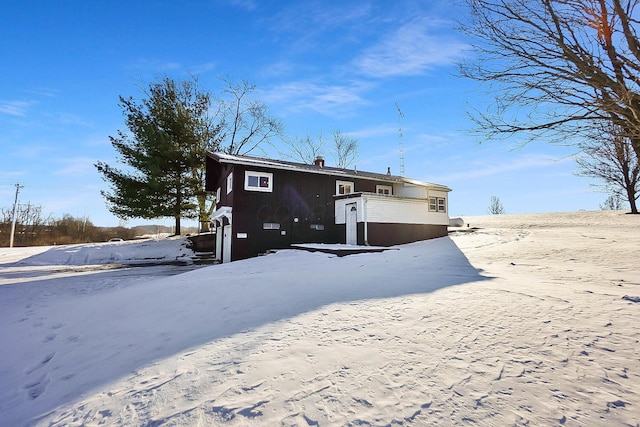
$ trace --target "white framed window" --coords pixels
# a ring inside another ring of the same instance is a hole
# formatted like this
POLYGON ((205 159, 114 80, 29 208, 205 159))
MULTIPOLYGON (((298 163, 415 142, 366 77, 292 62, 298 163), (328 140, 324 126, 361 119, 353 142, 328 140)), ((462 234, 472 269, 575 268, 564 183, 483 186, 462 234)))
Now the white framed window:
POLYGON ((233 172, 232 172, 227 176, 226 183, 226 193, 228 194, 232 191, 233 185, 233 172))
POLYGON ((429 211, 432 212, 442 212, 442 213, 446 212, 446 202, 445 198, 430 197, 429 200, 429 211))
POLYGON ((429 200, 429 211, 432 212, 437 212, 437 199, 434 197, 430 197, 429 200))
POLYGON ((343 181, 338 181, 340 180, 336 181, 336 194, 341 195, 354 193, 354 184, 353 182, 343 181))
POLYGON ((278 223, 263 223, 263 229, 266 230, 279 230, 280 228, 280 224, 278 223))
POLYGON ((245 176, 244 189, 248 191, 273 192, 273 174, 271 173, 260 172, 250 171, 246 171, 245 176))
POLYGON ((215 202, 217 206, 220 202, 221 198, 221 189, 219 186, 216 191, 216 198, 215 202))
POLYGON ((376 192, 377 194, 386 195, 392 195, 392 186, 382 185, 376 185, 376 192))
POLYGON ((311 224, 310 227, 313 230, 321 231, 325 229, 324 225, 322 224, 311 224))

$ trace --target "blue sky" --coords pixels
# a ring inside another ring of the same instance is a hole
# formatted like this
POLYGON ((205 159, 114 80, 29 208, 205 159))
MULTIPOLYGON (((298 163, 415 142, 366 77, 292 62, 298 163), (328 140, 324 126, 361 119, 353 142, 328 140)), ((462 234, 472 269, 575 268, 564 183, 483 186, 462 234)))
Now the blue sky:
MULTIPOLYGON (((116 164, 116 155, 108 137, 126 129, 117 97, 141 97, 140 89, 164 75, 179 80, 197 73, 201 87, 219 93, 223 77, 248 80, 258 86, 257 96, 282 120, 288 133, 313 136, 338 129, 359 139, 358 170, 400 173, 399 126, 403 136, 405 176, 451 186, 449 216, 486 214, 491 195, 499 197, 507 213, 523 213, 596 210, 607 195, 594 191, 591 180, 575 176, 574 149, 539 143, 522 146, 520 139, 483 142, 471 134, 467 111, 489 101, 476 83, 456 76, 455 61, 462 58, 469 43, 455 28, 454 18, 464 19, 465 10, 453 6, 449 0, 309 1, 210 0, 116 2, 75 0, 47 1, 7 0, 0 8, 0 207, 12 207, 16 183, 22 185, 19 202, 43 206, 44 214, 86 216, 96 225, 115 226, 120 221, 108 212, 99 191, 108 188, 92 165, 98 160, 116 164), (405 117, 399 122, 396 104, 400 107, 405 117)), ((154 222, 171 225, 173 220, 147 221, 132 219, 126 225, 154 222)))

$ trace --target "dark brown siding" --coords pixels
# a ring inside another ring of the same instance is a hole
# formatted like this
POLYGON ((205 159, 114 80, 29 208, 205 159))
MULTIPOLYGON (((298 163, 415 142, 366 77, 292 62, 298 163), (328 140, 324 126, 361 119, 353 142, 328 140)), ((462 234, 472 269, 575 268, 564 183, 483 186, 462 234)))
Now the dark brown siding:
MULTIPOLYGON (((221 164, 207 157, 207 168, 206 189, 211 192, 221 188, 220 200, 217 207, 230 206, 233 210, 232 261, 253 257, 272 249, 287 248, 293 243, 345 243, 345 225, 335 225, 335 194, 337 180, 354 182, 354 192, 375 192, 377 184, 389 185, 388 183, 350 177, 344 178, 322 174, 225 164, 221 164), (244 191, 245 170, 273 173, 273 192, 244 191), (233 187, 231 192, 227 195, 226 178, 233 171, 233 187), (263 229, 263 223, 272 223, 279 224, 279 229, 263 229), (238 238, 239 233, 246 234, 247 238, 238 238), (312 225, 324 230, 313 229, 312 225)), ((399 224, 390 224, 368 223, 369 245, 387 246, 446 236, 447 226, 399 224)), ((358 244, 364 244, 364 223, 358 223, 358 244)))
MULTIPOLYGON (((417 224, 372 223, 367 223, 369 245, 376 246, 389 246, 447 236, 448 234, 447 226, 441 225, 417 224)), ((358 236, 358 244, 364 244, 360 242, 364 235, 364 224, 359 223, 358 236), (362 230, 359 228, 362 224, 362 230)))
POLYGON ((265 252, 269 249, 285 248, 294 243, 320 242, 337 243, 334 209, 335 178, 330 176, 271 169, 250 167, 236 165, 234 169, 233 200, 233 227, 232 256, 233 260, 248 258, 265 252), (273 192, 244 191, 245 171, 251 171, 273 173, 273 192), (276 223, 281 227, 277 230, 263 230, 263 223, 276 223), (247 233, 247 239, 237 239, 237 233, 247 233), (324 230, 312 229, 312 225, 324 230))

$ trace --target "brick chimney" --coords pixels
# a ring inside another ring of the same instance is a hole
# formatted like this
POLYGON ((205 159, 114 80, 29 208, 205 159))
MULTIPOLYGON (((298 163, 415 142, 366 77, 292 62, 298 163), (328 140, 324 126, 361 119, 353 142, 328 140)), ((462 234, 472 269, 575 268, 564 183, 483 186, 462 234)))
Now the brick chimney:
POLYGON ((324 166, 324 158, 321 156, 317 156, 315 160, 314 161, 314 165, 318 166, 321 168, 325 167, 324 166))

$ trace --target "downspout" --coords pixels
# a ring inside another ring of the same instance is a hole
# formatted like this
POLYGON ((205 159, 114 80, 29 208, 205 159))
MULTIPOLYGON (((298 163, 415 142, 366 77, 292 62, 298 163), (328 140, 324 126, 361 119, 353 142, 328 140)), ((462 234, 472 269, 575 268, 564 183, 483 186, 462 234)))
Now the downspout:
POLYGON ((367 196, 363 194, 363 212, 364 232, 364 244, 365 246, 369 246, 368 237, 368 232, 367 211, 367 196))

